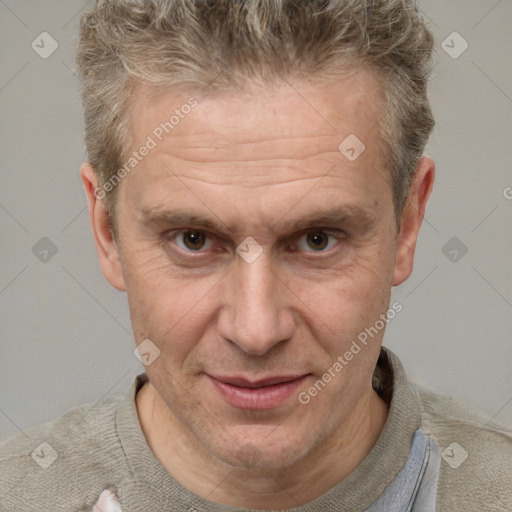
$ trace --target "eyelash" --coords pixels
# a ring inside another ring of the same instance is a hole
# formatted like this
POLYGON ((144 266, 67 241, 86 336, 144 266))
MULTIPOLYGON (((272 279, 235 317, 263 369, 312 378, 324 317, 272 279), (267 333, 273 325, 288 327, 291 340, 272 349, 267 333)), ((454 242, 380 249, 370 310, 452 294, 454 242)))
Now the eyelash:
MULTIPOLYGON (((346 233, 340 230, 335 230, 323 228, 316 228, 314 229, 310 229, 295 237, 291 245, 294 247, 293 252, 296 252, 296 242, 304 236, 306 236, 311 233, 321 233, 333 238, 338 242, 333 248, 325 251, 303 251, 303 252, 315 254, 329 254, 334 251, 341 241, 346 238, 346 233)), ((176 230, 165 232, 163 235, 162 245, 165 245, 170 242, 174 243, 175 238, 188 232, 197 232, 205 235, 207 240, 213 237, 204 231, 191 228, 184 229, 176 230)), ((199 255, 194 257, 200 257, 200 255, 208 251, 202 250, 195 251, 191 250, 185 250, 178 246, 178 250, 189 255, 195 253, 199 255)))

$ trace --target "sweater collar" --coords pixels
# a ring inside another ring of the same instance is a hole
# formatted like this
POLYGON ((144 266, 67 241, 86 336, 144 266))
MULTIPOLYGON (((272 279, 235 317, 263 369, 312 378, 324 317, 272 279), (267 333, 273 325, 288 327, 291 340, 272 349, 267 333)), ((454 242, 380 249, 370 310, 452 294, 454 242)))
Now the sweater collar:
MULTIPOLYGON (((401 362, 395 354, 386 347, 382 347, 373 377, 373 387, 389 405, 389 411, 387 419, 377 441, 369 453, 359 466, 342 481, 321 496, 302 506, 287 510, 290 512, 315 512, 327 510, 336 510, 340 512, 347 512, 355 510, 364 510, 370 506, 394 479, 407 460, 413 434, 420 425, 420 416, 419 409, 408 383, 405 371, 401 362)), ((141 373, 133 378, 129 388, 120 401, 116 414, 116 429, 134 480, 126 484, 137 488, 137 492, 148 493, 155 502, 154 509, 171 504, 181 506, 185 510, 194 507, 199 512, 204 511, 213 512, 241 510, 204 499, 184 487, 171 476, 160 463, 151 450, 144 436, 137 413, 135 398, 137 393, 147 380, 147 374, 141 373)))

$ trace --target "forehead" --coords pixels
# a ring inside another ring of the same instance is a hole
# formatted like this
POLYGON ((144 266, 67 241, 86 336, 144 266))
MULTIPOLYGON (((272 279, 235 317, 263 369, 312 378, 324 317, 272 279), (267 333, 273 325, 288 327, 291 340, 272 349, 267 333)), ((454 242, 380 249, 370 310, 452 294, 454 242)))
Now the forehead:
POLYGON ((322 84, 311 81, 282 80, 266 88, 254 86, 243 92, 234 91, 219 93, 214 92, 213 86, 197 91, 180 89, 155 91, 148 86, 138 86, 131 97, 128 124, 134 150, 150 135, 157 138, 156 142, 160 149, 174 150, 178 156, 190 149, 182 144, 186 136, 197 156, 201 148, 193 145, 201 143, 206 151, 211 144, 217 150, 212 160, 219 158, 219 151, 229 148, 232 158, 257 160, 261 146, 266 150, 265 156, 286 157, 285 149, 302 154, 303 140, 325 141, 336 146, 348 135, 355 134, 358 138, 368 140, 377 133, 375 124, 380 119, 383 106, 381 85, 369 70, 362 70, 336 81, 322 84), (191 97, 198 105, 190 108, 191 97), (287 144, 281 144, 286 138, 287 144))
MULTIPOLYGON (((128 190, 130 204, 141 211, 165 206, 172 202, 189 203, 185 196, 196 195, 197 199, 203 198, 219 208, 219 197, 236 209, 236 203, 244 202, 259 211, 264 209, 261 198, 265 197, 267 205, 293 202, 317 181, 322 180, 308 196, 317 203, 328 197, 344 200, 346 204, 360 202, 367 194, 368 204, 375 201, 375 186, 382 188, 383 182, 376 183, 372 175, 375 170, 383 176, 383 157, 380 147, 379 121, 383 111, 381 84, 368 72, 362 71, 335 82, 320 85, 310 82, 286 81, 267 89, 255 89, 244 93, 202 94, 180 90, 166 91, 155 94, 149 89, 140 87, 132 97, 129 121, 132 143, 131 151, 136 151, 151 139, 153 148, 137 165, 126 181, 131 183, 128 190), (362 140, 367 148, 357 160, 349 161, 339 150, 339 146, 348 136, 362 140), (334 188, 328 195, 322 191, 334 188)), ((196 200, 198 208, 204 209, 205 205, 196 200)))

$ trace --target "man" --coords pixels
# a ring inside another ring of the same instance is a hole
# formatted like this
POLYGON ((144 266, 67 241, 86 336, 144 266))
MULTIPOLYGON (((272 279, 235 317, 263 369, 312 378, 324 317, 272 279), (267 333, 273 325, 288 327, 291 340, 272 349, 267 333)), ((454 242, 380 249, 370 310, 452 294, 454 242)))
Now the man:
POLYGON ((399 358, 381 345, 386 324, 401 311, 401 303, 390 304, 390 291, 411 275, 416 240, 434 180, 434 162, 422 153, 434 124, 426 94, 433 39, 413 4, 407 0, 365 1, 220 0, 100 1, 82 19, 77 61, 82 79, 88 161, 80 168, 100 263, 109 284, 127 293, 135 341, 146 372, 135 378, 125 396, 80 408, 4 443, 0 453, 0 510, 206 511, 239 510, 356 511, 511 510, 512 431, 453 401, 409 384, 399 358))

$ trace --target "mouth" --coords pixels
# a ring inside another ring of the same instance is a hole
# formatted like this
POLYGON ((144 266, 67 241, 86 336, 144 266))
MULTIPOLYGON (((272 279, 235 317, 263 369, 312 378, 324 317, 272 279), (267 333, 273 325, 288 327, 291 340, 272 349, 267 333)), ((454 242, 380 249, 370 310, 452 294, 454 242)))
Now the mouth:
POLYGON ((296 376, 275 376, 269 377, 255 381, 242 377, 235 376, 231 377, 207 375, 214 386, 214 387, 224 400, 233 407, 241 409, 263 410, 276 408, 284 404, 307 378, 310 374, 296 376))

